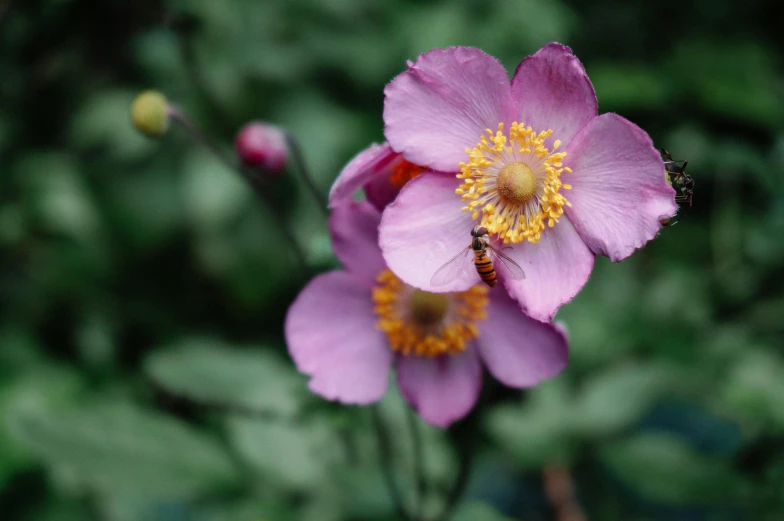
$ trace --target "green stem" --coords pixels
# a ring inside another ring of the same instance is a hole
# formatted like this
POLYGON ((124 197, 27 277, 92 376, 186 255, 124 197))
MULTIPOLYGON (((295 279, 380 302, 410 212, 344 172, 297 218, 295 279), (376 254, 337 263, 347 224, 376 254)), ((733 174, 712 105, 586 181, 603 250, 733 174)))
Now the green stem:
POLYGON ((176 34, 186 73, 191 84, 209 111, 210 121, 217 122, 221 129, 231 129, 230 119, 222 107, 199 67, 194 45, 194 39, 196 31, 196 26, 193 19, 184 16, 173 19, 171 25, 176 34))
POLYGON ((434 518, 433 521, 446 521, 451 515, 455 507, 462 497, 465 491, 473 464, 474 456, 474 448, 472 443, 471 447, 466 450, 461 451, 459 469, 457 477, 454 484, 447 497, 446 504, 440 515, 434 518))
POLYGON ((300 146, 297 141, 290 133, 286 132, 286 139, 288 147, 297 165, 297 170, 299 174, 323 215, 327 218, 329 217, 328 202, 316 184, 311 175, 300 146))
POLYGON ((473 411, 462 421, 450 429, 449 434, 458 453, 459 465, 457 476, 452 487, 447 494, 445 506, 439 515, 435 516, 431 521, 445 521, 450 518, 455 508, 464 495, 470 476, 480 436, 478 423, 481 406, 487 401, 487 391, 486 389, 473 411))
POLYGON ((392 462, 393 458, 391 442, 385 425, 381 416, 380 407, 377 403, 371 406, 371 412, 374 426, 377 438, 382 472, 390 495, 395 506, 396 512, 403 521, 414 521, 404 507, 401 494, 394 477, 392 462))
POLYGON ((424 468, 424 454, 421 434, 415 412, 410 407, 406 407, 408 423, 412 438, 414 465, 414 478, 416 494, 414 500, 414 510, 418 519, 422 519, 423 515, 423 508, 426 491, 426 482, 424 468))
POLYGON ((289 221, 281 211, 276 202, 264 185, 263 180, 259 177, 236 163, 219 149, 184 112, 180 111, 177 107, 170 105, 169 110, 169 117, 182 126, 191 137, 207 149, 228 169, 238 174, 248 182, 256 195, 269 210, 277 222, 277 226, 288 239, 288 243, 299 264, 303 275, 308 273, 307 259, 304 251, 297 240, 289 221))

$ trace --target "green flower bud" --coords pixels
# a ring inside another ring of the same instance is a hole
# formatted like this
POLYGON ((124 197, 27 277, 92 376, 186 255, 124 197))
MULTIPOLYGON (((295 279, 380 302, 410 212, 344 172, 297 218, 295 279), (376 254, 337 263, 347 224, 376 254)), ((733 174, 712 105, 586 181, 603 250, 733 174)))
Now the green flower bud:
POLYGON ((154 137, 161 136, 167 131, 169 124, 169 107, 165 96, 156 91, 145 91, 138 95, 133 102, 131 109, 131 118, 134 125, 138 130, 149 136, 154 137))

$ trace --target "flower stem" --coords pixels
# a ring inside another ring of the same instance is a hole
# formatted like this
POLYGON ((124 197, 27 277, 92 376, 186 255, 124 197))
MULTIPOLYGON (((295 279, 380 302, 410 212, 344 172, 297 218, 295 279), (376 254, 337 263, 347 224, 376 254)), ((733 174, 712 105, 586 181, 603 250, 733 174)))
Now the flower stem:
POLYGON ((193 17, 186 15, 175 15, 168 21, 177 36, 177 40, 186 74, 188 75, 189 82, 199 96, 209 112, 210 122, 216 122, 222 130, 231 129, 230 119, 221 105, 205 77, 201 71, 196 54, 194 43, 198 25, 193 17))
POLYGON ((408 423, 411 433, 413 449, 414 479, 416 486, 416 493, 414 501, 414 510, 418 519, 422 519, 423 515, 423 508, 426 490, 426 482, 424 470, 424 454, 421 434, 415 412, 410 407, 406 407, 408 423))
POLYGON ((303 274, 307 274, 308 266, 305 253, 296 238, 288 220, 282 213, 276 202, 264 185, 263 180, 245 168, 237 164, 219 149, 184 112, 180 111, 177 107, 169 105, 169 118, 181 125, 192 138, 203 146, 215 156, 227 168, 237 173, 248 182, 256 195, 267 208, 276 220, 278 227, 288 239, 292 252, 295 256, 303 274))
POLYGON ((436 517, 433 521, 446 521, 451 516, 452 512, 463 495, 465 491, 473 464, 474 454, 474 448, 472 445, 469 450, 465 450, 461 451, 459 469, 457 477, 454 484, 447 497, 446 504, 440 515, 436 517))
POLYGON ((288 132, 286 132, 286 138, 289 149, 297 164, 297 170, 311 195, 315 200, 320 210, 327 219, 329 217, 328 202, 316 184, 311 175, 300 146, 295 138, 288 132))
POLYGON ((391 442, 385 425, 381 416, 380 407, 377 403, 370 407, 377 438, 382 472, 390 495, 395 506, 397 515, 404 521, 414 521, 404 507, 400 491, 395 480, 392 465, 393 456, 391 442))
POLYGON ((445 505, 440 514, 434 517, 431 521, 445 521, 451 517, 453 511, 465 492, 473 465, 474 458, 479 437, 477 421, 478 420, 477 406, 467 418, 453 427, 450 433, 459 456, 459 465, 458 474, 452 487, 448 492, 445 505))
POLYGON ((586 518, 580 507, 574 491, 574 482, 569 468, 564 465, 552 464, 545 467, 542 473, 542 480, 545 493, 553 512, 555 521, 586 521, 586 518))

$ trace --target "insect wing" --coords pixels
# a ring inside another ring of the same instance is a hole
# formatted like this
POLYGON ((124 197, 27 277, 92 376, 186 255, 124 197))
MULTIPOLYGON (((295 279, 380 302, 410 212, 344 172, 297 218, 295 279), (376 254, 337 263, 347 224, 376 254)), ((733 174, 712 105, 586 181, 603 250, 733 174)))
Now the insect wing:
POLYGON ((664 149, 660 149, 661 154, 662 154, 666 172, 676 177, 682 175, 686 168, 688 161, 682 160, 674 160, 670 154, 664 149))
POLYGON ((525 279, 525 274, 523 269, 513 260, 499 250, 489 245, 487 245, 488 250, 492 251, 494 267, 503 274, 505 278, 516 280, 521 280, 525 279))
POLYGON ((434 287, 446 285, 456 279, 458 275, 467 265, 465 261, 468 253, 472 248, 468 247, 461 251, 437 270, 432 277, 430 283, 434 287))

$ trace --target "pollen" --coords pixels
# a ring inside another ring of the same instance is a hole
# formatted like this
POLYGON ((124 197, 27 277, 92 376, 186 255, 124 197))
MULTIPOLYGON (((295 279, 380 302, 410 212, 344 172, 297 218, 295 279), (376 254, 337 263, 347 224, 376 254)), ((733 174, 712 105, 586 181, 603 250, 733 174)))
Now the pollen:
POLYGON ((392 350, 404 356, 437 357, 435 356, 457 354, 465 350, 470 340, 479 336, 477 322, 486 318, 486 309, 488 302, 488 288, 478 285, 466 291, 457 293, 430 293, 415 289, 405 284, 389 270, 385 270, 377 278, 377 283, 372 292, 375 313, 378 317, 377 327, 386 334, 392 350))
POLYGON ((504 131, 504 124, 500 123, 495 134, 488 128, 474 149, 467 149, 468 162, 459 164, 461 172, 456 176, 463 181, 456 192, 466 204, 462 210, 471 213, 472 218, 505 243, 518 243, 526 240, 537 244, 545 228, 555 226, 569 203, 561 191, 571 189, 571 185, 563 183, 560 178, 563 172, 571 173, 571 169, 564 167, 562 161, 568 155, 564 152, 556 152, 562 143, 558 140, 553 141, 550 149, 544 144, 553 134, 552 130, 536 132, 529 126, 514 122, 506 135, 504 131))
POLYGON ((425 169, 424 167, 414 164, 404 160, 402 160, 392 167, 392 172, 389 178, 390 183, 397 188, 400 189, 412 179, 420 175, 425 169))

